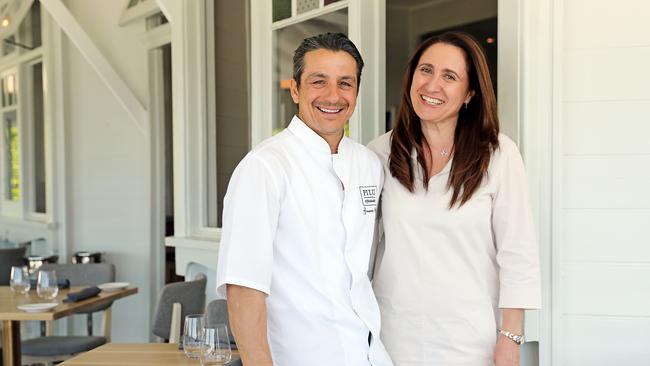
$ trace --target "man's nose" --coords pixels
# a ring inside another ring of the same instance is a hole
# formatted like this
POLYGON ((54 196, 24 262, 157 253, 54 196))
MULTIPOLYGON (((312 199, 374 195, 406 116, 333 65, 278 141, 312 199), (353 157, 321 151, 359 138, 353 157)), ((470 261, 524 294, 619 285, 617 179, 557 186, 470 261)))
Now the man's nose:
POLYGON ((330 83, 327 87, 326 95, 325 96, 325 100, 331 103, 335 103, 339 102, 340 98, 340 91, 338 85, 335 83, 330 83))

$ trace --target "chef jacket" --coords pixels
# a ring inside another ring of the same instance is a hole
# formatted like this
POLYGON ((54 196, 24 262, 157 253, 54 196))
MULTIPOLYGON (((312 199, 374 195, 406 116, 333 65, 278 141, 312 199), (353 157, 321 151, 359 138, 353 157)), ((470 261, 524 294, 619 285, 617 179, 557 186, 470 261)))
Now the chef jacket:
POLYGON ((244 158, 233 173, 224 201, 223 224, 217 271, 217 292, 219 297, 226 298, 226 283, 266 292, 268 338, 274 365, 279 366, 313 365, 384 366, 392 363, 379 339, 380 323, 379 309, 367 274, 373 237, 376 209, 383 179, 381 163, 371 151, 346 137, 341 140, 336 154, 332 154, 328 143, 295 116, 286 130, 260 144, 244 158))

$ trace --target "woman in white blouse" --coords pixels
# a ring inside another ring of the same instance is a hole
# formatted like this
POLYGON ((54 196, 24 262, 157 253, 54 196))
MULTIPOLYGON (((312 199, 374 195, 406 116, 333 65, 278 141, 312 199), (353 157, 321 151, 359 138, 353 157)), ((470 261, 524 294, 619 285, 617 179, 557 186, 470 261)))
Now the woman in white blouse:
POLYGON ((541 307, 541 297, 538 250, 533 227, 524 167, 516 145, 499 131, 495 97, 484 53, 476 41, 466 34, 450 32, 426 41, 417 49, 407 67, 395 129, 375 140, 368 146, 379 155, 385 169, 385 181, 382 197, 383 238, 377 253, 373 284, 382 314, 381 337, 396 366, 429 365, 460 366, 519 366, 519 349, 523 336, 523 310, 541 307))

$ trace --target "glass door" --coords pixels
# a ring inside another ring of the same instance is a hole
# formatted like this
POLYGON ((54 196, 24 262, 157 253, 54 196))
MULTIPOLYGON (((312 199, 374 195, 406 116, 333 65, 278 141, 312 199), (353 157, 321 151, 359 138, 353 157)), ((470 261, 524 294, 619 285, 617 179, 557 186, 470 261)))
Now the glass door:
POLYGON ((291 97, 289 87, 293 72, 293 53, 303 39, 326 32, 338 32, 346 34, 355 44, 361 53, 365 64, 356 110, 346 127, 346 134, 354 139, 365 143, 376 136, 384 124, 384 89, 383 72, 384 54, 383 29, 384 12, 382 11, 385 1, 337 0, 274 0, 270 2, 260 2, 251 7, 251 136, 252 146, 281 131, 287 126, 297 109, 291 97))
MULTIPOLYGON (((297 113, 297 108, 290 94, 290 82, 293 72, 293 55, 295 50, 304 38, 327 32, 348 34, 348 20, 347 7, 336 6, 329 9, 324 6, 320 8, 317 0, 275 0, 273 14, 273 36, 274 42, 273 59, 274 63, 273 86, 273 98, 276 108, 273 117, 273 127, 272 134, 276 134, 287 127, 293 115, 297 113), (290 4, 295 12, 294 16, 290 16, 290 4), (310 17, 308 13, 315 13, 310 17), (306 19, 303 14, 307 14, 306 19)), ((337 1, 338 5, 346 5, 342 1, 337 1)), ((349 128, 345 130, 349 137, 349 128)))

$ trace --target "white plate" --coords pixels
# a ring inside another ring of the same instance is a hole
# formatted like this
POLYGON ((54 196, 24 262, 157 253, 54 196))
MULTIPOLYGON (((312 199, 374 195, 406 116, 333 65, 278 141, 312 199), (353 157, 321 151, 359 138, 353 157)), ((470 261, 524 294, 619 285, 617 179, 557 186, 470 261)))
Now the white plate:
POLYGON ((129 286, 129 283, 123 282, 113 282, 111 283, 107 283, 101 284, 97 286, 100 290, 108 292, 111 292, 120 290, 129 286))
POLYGON ((32 313, 45 312, 51 309, 52 309, 58 305, 58 303, 34 303, 30 304, 26 304, 18 306, 18 309, 23 310, 23 311, 32 313))

